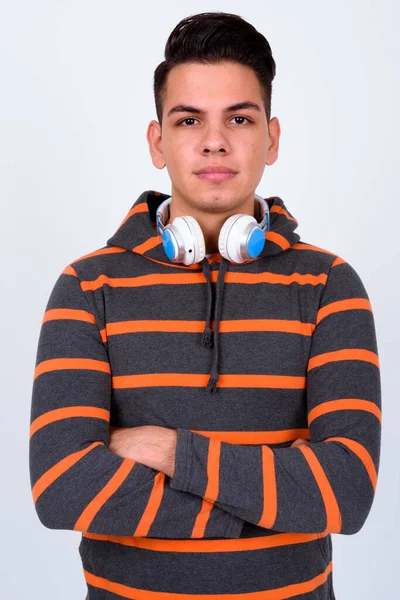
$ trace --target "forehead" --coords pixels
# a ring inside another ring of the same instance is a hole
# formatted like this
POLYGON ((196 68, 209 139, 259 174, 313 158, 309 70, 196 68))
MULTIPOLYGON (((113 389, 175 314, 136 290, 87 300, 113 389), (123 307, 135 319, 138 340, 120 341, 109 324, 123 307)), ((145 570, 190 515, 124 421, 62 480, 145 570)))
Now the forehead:
POLYGON ((222 62, 214 64, 185 63, 173 67, 168 75, 164 93, 164 106, 166 110, 174 104, 181 103, 198 105, 201 99, 202 104, 215 107, 225 106, 228 99, 233 101, 243 99, 243 91, 245 90, 246 98, 259 103, 262 99, 261 87, 254 70, 244 65, 230 62, 222 62))

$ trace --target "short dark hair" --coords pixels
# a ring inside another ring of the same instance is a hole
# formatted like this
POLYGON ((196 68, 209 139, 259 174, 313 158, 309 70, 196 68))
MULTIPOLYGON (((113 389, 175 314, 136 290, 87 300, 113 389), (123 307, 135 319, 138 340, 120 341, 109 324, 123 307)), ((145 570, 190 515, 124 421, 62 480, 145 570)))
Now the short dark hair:
POLYGON ((165 98, 165 88, 168 74, 175 65, 192 62, 206 64, 213 64, 226 61, 242 64, 253 69, 260 83, 268 125, 271 117, 271 104, 272 84, 276 71, 276 65, 267 39, 250 24, 238 15, 221 12, 205 12, 184 18, 177 24, 168 37, 164 51, 165 60, 159 64, 154 73, 154 96, 158 121, 162 126, 162 117, 165 98))

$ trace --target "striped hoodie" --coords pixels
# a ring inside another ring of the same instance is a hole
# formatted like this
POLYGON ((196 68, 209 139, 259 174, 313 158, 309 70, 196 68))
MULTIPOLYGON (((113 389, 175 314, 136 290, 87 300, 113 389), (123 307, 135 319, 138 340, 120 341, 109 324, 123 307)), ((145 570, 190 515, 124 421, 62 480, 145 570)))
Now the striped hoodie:
POLYGON ((216 253, 189 267, 168 260, 156 227, 156 208, 169 195, 147 190, 140 195, 105 246, 71 262, 57 278, 46 307, 39 336, 32 395, 29 460, 32 495, 38 517, 45 528, 81 531, 79 550, 89 600, 134 599, 147 600, 226 599, 276 600, 290 598, 306 600, 334 600, 331 534, 356 534, 366 521, 374 499, 380 456, 381 434, 381 396, 379 363, 373 315, 365 287, 354 269, 342 257, 300 240, 296 221, 280 197, 267 197, 271 219, 262 254, 250 263, 234 264, 216 253), (109 426, 126 428, 152 424, 178 430, 173 478, 131 459, 125 459, 109 450, 109 426), (299 436, 308 440, 310 445, 290 447, 299 436))

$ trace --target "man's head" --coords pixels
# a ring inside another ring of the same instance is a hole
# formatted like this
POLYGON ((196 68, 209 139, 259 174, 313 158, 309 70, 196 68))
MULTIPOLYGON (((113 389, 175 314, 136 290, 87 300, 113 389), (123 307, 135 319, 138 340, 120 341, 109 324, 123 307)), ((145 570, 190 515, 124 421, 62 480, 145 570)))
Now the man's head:
POLYGON ((275 73, 275 64, 268 41, 254 27, 238 16, 225 13, 203 13, 183 19, 170 34, 165 47, 165 60, 156 68, 154 76, 154 93, 158 121, 150 121, 147 134, 153 164, 160 169, 166 165, 171 179, 173 204, 180 209, 179 214, 219 213, 222 221, 235 212, 253 213, 254 192, 262 176, 266 164, 273 164, 278 155, 280 129, 278 118, 270 119, 272 83, 275 73), (235 174, 223 180, 217 180, 217 175, 206 177, 198 174, 199 170, 217 166, 233 170, 235 174))

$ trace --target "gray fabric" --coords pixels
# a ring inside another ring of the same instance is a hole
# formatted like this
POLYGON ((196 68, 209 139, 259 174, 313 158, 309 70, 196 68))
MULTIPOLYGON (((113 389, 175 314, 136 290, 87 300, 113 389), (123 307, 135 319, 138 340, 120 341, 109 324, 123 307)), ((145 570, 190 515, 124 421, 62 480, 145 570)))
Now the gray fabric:
POLYGON ((32 394, 29 464, 33 496, 38 517, 47 528, 82 531, 80 550, 90 600, 142 596, 144 591, 197 595, 268 593, 311 600, 334 598, 332 571, 332 533, 353 534, 361 529, 371 509, 379 467, 381 436, 381 389, 374 322, 366 291, 354 268, 333 254, 299 240, 296 221, 279 197, 268 198, 272 226, 260 257, 249 263, 236 265, 216 255, 216 260, 187 267, 168 260, 155 227, 155 211, 166 195, 148 190, 140 195, 107 245, 70 263, 60 274, 49 297, 39 337, 32 394), (142 464, 123 459, 108 449, 109 427, 156 425, 178 429, 174 477, 169 477, 142 464), (309 448, 289 447, 298 436, 310 440, 309 448))

